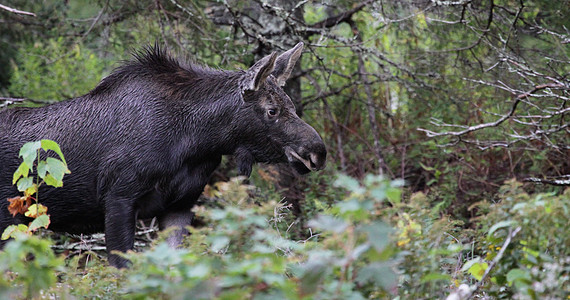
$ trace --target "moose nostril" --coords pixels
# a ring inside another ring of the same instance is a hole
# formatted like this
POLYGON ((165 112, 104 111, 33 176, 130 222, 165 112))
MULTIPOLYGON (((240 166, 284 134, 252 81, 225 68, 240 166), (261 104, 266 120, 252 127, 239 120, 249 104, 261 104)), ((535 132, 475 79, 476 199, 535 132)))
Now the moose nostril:
POLYGON ((310 160, 310 164, 313 170, 314 169, 321 169, 324 167, 324 163, 322 166, 319 159, 319 155, 315 153, 310 153, 309 158, 310 156, 309 162, 310 160))

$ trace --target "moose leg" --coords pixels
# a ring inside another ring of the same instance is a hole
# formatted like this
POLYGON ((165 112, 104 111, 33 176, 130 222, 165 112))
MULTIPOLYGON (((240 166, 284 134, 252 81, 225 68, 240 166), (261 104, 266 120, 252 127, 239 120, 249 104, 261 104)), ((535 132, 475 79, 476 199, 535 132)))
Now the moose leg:
POLYGON ((161 231, 168 228, 174 227, 167 239, 168 245, 173 248, 178 247, 182 242, 184 236, 188 234, 187 226, 190 226, 194 215, 195 214, 188 209, 186 210, 181 209, 183 210, 177 211, 168 212, 159 217, 159 227, 161 231))
POLYGON ((108 258, 110 265, 119 268, 124 268, 128 266, 129 260, 113 253, 115 251, 125 252, 133 249, 136 224, 136 217, 131 200, 123 199, 115 199, 111 202, 107 201, 105 217, 105 232, 106 246, 108 254, 108 258))

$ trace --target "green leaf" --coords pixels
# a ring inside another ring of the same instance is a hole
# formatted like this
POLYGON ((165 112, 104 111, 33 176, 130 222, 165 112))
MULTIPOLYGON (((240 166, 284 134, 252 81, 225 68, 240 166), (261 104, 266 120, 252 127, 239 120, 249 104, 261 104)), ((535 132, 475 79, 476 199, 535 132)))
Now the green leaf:
POLYGON ((30 224, 28 229, 31 233, 32 232, 40 228, 45 228, 47 229, 50 223, 50 220, 49 215, 45 214, 43 214, 34 219, 30 224))
POLYGON ((468 261, 462 266, 461 271, 464 272, 466 271, 473 266, 473 264, 481 262, 481 258, 479 257, 477 257, 468 261))
POLYGON ((230 238, 226 236, 214 236, 210 238, 211 243, 211 247, 212 251, 217 252, 218 252, 227 247, 227 244, 228 246, 230 242, 230 238))
POLYGON ((362 209, 361 205, 359 201, 355 199, 347 199, 349 200, 342 201, 335 204, 335 208, 336 206, 341 214, 342 213, 357 211, 361 209, 362 209))
POLYGON ((28 188, 24 191, 24 194, 27 196, 31 196, 37 193, 38 189, 38 186, 34 183, 28 188))
POLYGON ((435 273, 428 273, 421 278, 420 282, 423 283, 429 282, 432 281, 445 281, 449 282, 451 280, 451 276, 447 275, 449 274, 435 273))
POLYGON ((341 233, 345 231, 348 227, 348 223, 341 219, 326 215, 320 215, 315 219, 313 219, 308 222, 308 226, 317 228, 318 229, 326 231, 331 231, 337 233, 341 233))
POLYGON ((492 236, 493 233, 497 230, 501 228, 508 227, 517 223, 513 220, 508 220, 504 221, 501 221, 495 224, 490 228, 488 233, 487 236, 488 237, 492 236))
POLYGON ((429 167, 424 164, 420 162, 419 163, 419 164, 424 170, 429 171, 436 171, 436 168, 432 167, 429 167))
POLYGON ((34 162, 37 157, 37 150, 41 148, 41 143, 42 142, 39 141, 35 142, 29 142, 24 144, 21 148, 19 154, 19 156, 23 158, 24 162, 29 166, 32 166, 34 162))
POLYGON ((38 175, 40 178, 44 178, 45 177, 48 170, 47 169, 47 165, 46 161, 43 161, 43 160, 38 163, 37 170, 38 175))
POLYGON ((358 273, 356 280, 358 283, 363 284, 370 282, 382 287, 385 291, 393 291, 396 289, 398 281, 398 276, 392 269, 388 263, 382 262, 374 262, 362 268, 358 273))
POLYGON ((7 239, 15 237, 14 234, 19 232, 20 233, 26 233, 29 227, 24 224, 19 224, 17 225, 11 225, 6 228, 2 234, 1 239, 2 240, 7 240, 7 239))
POLYGON ((205 278, 211 273, 211 269, 210 265, 203 263, 192 266, 187 272, 187 276, 190 278, 205 278))
POLYGON ((392 232, 392 228, 383 222, 377 221, 370 224, 360 226, 357 230, 366 234, 369 242, 371 243, 377 252, 381 252, 390 242, 389 234, 392 232))
POLYGON ((63 163, 67 165, 65 159, 61 150, 58 144, 52 140, 44 139, 42 140, 41 141, 41 148, 45 151, 51 150, 55 152, 60 157, 63 162, 63 163))
POLYGON ((59 182, 63 181, 63 178, 65 174, 69 174, 70 172, 67 168, 67 166, 61 161, 57 159, 50 157, 49 156, 46 160, 46 169, 54 178, 56 180, 59 182))
POLYGON ((20 192, 24 192, 34 184, 33 178, 31 177, 22 177, 24 178, 20 178, 17 183, 17 188, 20 192))
POLYGON ((386 194, 388 198, 391 203, 400 203, 402 191, 398 188, 389 188, 386 190, 386 194))
POLYGON ((525 284, 529 283, 531 280, 531 276, 529 272, 528 271, 517 268, 510 270, 507 274, 507 280, 510 286, 517 283, 518 282, 525 284))
POLYGON ((354 178, 340 173, 334 183, 335 186, 344 188, 349 191, 353 193, 360 194, 364 193, 365 189, 364 188, 360 186, 359 182, 354 178))
POLYGON ((485 272, 488 267, 488 264, 485 262, 476 262, 470 267, 468 271, 473 277, 479 281, 481 280, 485 272))
POLYGON ((59 187, 63 186, 63 182, 56 179, 50 174, 47 174, 43 179, 46 184, 55 187, 59 187))
POLYGON ((27 177, 31 168, 29 166, 26 162, 22 162, 16 171, 14 172, 12 184, 16 184, 16 183, 20 177, 27 177))
POLYGON ((300 279, 300 293, 304 296, 313 294, 317 291, 319 286, 327 276, 330 273, 332 265, 324 261, 320 261, 316 262, 311 262, 303 266, 303 273, 300 279))

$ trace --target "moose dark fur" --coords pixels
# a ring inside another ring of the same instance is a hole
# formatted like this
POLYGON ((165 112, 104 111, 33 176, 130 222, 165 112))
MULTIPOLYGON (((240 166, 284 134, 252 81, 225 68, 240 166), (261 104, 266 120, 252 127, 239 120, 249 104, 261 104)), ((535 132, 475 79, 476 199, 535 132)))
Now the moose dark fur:
POLYGON ((157 217, 161 228, 176 227, 168 241, 173 247, 180 243, 192 218, 191 210, 223 155, 235 155, 240 173, 249 177, 253 163, 289 163, 301 174, 324 168, 326 157, 325 145, 317 132, 296 115, 293 103, 282 89, 302 51, 303 43, 278 56, 274 53, 260 60, 247 70, 233 71, 216 70, 175 60, 157 46, 149 48, 102 80, 92 91, 83 96, 40 108, 17 108, 0 111, 0 232, 10 224, 25 223, 31 221, 22 215, 13 216, 7 211, 8 199, 19 194, 11 183, 12 174, 19 164, 18 150, 26 142, 49 138, 59 143, 72 173, 64 178, 64 186, 60 188, 41 188, 39 201, 47 206, 51 219, 50 229, 74 233, 105 232, 110 264, 117 267, 125 267, 128 261, 110 252, 116 250, 124 252, 133 248, 136 219, 157 217))

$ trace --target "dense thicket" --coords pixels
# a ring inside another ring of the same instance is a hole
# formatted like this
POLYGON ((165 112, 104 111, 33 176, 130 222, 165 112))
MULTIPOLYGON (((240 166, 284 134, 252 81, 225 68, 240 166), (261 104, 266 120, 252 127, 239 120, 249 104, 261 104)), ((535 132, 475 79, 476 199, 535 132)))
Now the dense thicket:
MULTIPOLYGON (((570 178, 569 100, 570 94, 570 1, 525 0, 441 1, 430 0, 380 1, 177 1, 117 1, 113 0, 37 1, 16 0, 1 4, 36 14, 32 16, 0 8, 0 107, 11 105, 38 105, 84 94, 115 66, 117 61, 128 58, 132 51, 156 42, 166 45, 173 52, 211 66, 226 68, 245 68, 258 58, 272 51, 287 49, 299 41, 305 41, 306 49, 287 89, 303 118, 322 134, 330 154, 328 169, 305 179, 296 178, 285 168, 257 168, 251 181, 262 189, 277 186, 296 208, 296 219, 290 236, 308 238, 307 221, 337 204, 345 194, 331 183, 338 172, 357 178, 366 188, 366 174, 382 175, 389 179, 405 179, 402 200, 407 206, 393 213, 400 234, 410 234, 420 226, 421 237, 397 245, 429 261, 407 260, 399 285, 415 296, 429 297, 441 292, 437 284, 459 285, 463 280, 450 270, 463 265, 447 261, 445 266, 439 265, 437 257, 450 254, 422 252, 439 225, 458 238, 458 244, 472 243, 500 221, 517 219, 508 207, 540 214, 528 207, 516 207, 518 201, 538 206, 544 192, 557 199, 552 205, 567 208, 569 198, 562 193, 570 178), (488 207, 493 202, 501 202, 502 207, 488 207), (422 282, 422 289, 409 282, 422 282), (454 275, 437 277, 441 272, 454 275), (443 224, 449 214, 451 223, 443 224), (525 182, 522 186, 511 179, 525 182)), ((539 253, 554 253, 548 245, 570 245, 566 235, 558 236, 556 241, 539 238, 543 233, 531 231, 524 234, 521 243, 532 237, 538 237, 539 253)), ((513 252, 510 267, 502 264, 503 280, 513 286, 517 274, 508 271, 524 269, 516 258, 529 259, 523 250, 513 252)), ((480 249, 469 252, 472 258, 478 254, 491 263, 497 250, 480 249)), ((215 177, 222 181, 233 175, 230 162, 215 177)), ((562 224, 558 216, 541 216, 556 228, 562 224)), ((503 223, 501 228, 512 227, 503 237, 515 238, 516 225, 503 223)), ((551 256, 550 262, 569 258, 568 251, 551 256)), ((568 277, 568 262, 557 264, 565 268, 560 274, 568 277)), ((496 247, 504 240, 498 239, 485 244, 496 247)), ((446 248, 439 239, 433 249, 446 248)), ((392 203, 389 212, 401 205, 392 203)))

